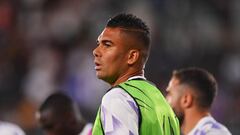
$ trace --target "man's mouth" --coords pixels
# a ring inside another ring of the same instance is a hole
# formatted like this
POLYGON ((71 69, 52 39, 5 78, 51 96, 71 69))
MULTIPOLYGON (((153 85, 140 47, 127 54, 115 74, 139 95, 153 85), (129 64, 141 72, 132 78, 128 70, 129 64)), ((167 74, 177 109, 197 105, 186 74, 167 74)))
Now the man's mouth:
POLYGON ((95 61, 94 64, 95 62, 95 70, 100 70, 100 66, 102 65, 98 64, 100 63, 95 61))

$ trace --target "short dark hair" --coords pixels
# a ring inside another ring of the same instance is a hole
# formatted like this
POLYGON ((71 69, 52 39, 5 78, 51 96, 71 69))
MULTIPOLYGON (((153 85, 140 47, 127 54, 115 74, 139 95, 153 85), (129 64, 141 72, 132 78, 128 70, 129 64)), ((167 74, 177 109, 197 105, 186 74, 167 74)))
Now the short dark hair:
POLYGON ((45 110, 51 109, 54 113, 58 114, 62 114, 61 115, 66 113, 72 110, 73 110, 73 102, 70 97, 69 97, 66 95, 62 93, 58 92, 53 94, 48 97, 47 98, 42 104, 39 109, 40 113, 41 112, 45 110))
POLYGON ((193 88, 193 89, 197 95, 197 98, 196 96, 198 106, 202 108, 210 108, 216 95, 217 91, 217 83, 213 75, 204 69, 200 68, 192 67, 188 68, 186 68, 178 70, 173 71, 173 77, 176 77, 180 82, 180 84, 185 84, 193 88))
POLYGON ((141 42, 146 50, 146 54, 144 54, 146 58, 145 59, 147 60, 148 55, 150 48, 150 35, 149 28, 146 24, 146 23, 141 20, 143 19, 141 19, 136 16, 132 14, 121 13, 109 19, 106 26, 107 27, 118 28, 116 27, 122 28, 126 31, 125 32, 131 33, 133 35, 141 42))

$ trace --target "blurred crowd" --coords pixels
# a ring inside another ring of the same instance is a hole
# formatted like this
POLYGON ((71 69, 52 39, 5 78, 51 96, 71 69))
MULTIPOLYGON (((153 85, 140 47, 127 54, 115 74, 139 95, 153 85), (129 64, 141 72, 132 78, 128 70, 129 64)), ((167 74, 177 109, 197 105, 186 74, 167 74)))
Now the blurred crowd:
POLYGON ((25 130, 27 134, 36 135, 41 135, 41 131, 39 128, 35 118, 35 113, 40 104, 52 93, 57 91, 61 91, 67 94, 73 99, 78 102, 82 112, 88 121, 93 121, 95 117, 102 95, 108 90, 109 86, 96 78, 94 68, 92 51, 96 44, 96 40, 106 22, 106 19, 120 12, 127 12, 132 13, 146 20, 151 29, 152 46, 150 58, 146 66, 145 75, 148 79, 156 83, 163 93, 171 76, 172 70, 190 66, 195 66, 204 68, 214 74, 219 84, 219 88, 218 95, 213 106, 212 113, 216 119, 226 125, 233 134, 240 134, 240 107, 240 4, 240 0, 129 0, 114 1, 112 0, 0 0, 0 120, 4 120, 16 123, 25 130))

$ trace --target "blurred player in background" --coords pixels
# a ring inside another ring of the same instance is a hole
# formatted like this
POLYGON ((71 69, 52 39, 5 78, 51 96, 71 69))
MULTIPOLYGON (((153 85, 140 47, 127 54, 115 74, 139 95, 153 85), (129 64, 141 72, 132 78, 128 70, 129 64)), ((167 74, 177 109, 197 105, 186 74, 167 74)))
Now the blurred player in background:
POLYGON ((212 74, 203 69, 197 68, 187 68, 173 71, 173 73, 167 89, 167 99, 170 104, 174 110, 180 121, 181 130, 184 135, 231 135, 227 128, 218 122, 211 116, 210 112, 211 106, 216 95, 217 91, 217 83, 215 79, 212 74))
POLYGON ((93 53, 95 57, 95 68, 97 77, 110 84, 112 87, 104 96, 92 130, 94 135, 100 135, 104 134, 109 135, 139 135, 137 134, 146 135, 176 135, 180 134, 179 123, 173 111, 159 90, 151 83, 144 78, 144 70, 145 64, 149 55, 150 45, 150 40, 149 29, 143 21, 135 16, 130 14, 119 14, 109 20, 106 27, 97 39, 97 46, 94 50, 93 53))
POLYGON ((92 126, 91 124, 87 124, 83 119, 77 106, 69 97, 61 93, 54 93, 47 98, 40 107, 36 115, 38 121, 39 121, 41 128, 45 131, 47 135, 91 135, 91 130, 92 126))

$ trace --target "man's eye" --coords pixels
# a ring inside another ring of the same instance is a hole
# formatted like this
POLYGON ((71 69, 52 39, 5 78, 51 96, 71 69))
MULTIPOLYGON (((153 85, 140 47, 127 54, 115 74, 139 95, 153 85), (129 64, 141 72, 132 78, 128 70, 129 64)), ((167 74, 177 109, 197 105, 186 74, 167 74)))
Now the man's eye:
POLYGON ((112 46, 109 44, 104 44, 104 46, 108 47, 112 46))

